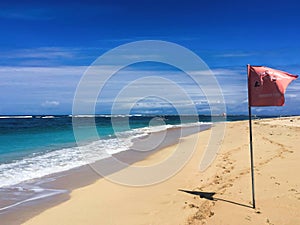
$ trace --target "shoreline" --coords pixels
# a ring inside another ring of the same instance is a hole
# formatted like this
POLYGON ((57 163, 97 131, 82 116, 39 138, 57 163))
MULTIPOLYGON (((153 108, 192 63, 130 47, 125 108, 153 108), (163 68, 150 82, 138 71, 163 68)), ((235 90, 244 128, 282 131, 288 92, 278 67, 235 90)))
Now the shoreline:
MULTIPOLYGON (((122 167, 117 166, 113 167, 108 167, 112 162, 111 158, 102 159, 90 165, 90 164, 71 169, 71 170, 61 172, 53 174, 38 179, 30 184, 32 185, 43 180, 42 184, 39 184, 38 188, 53 190, 58 191, 62 191, 62 193, 47 197, 26 202, 4 211, 0 212, 0 218, 8 224, 13 225, 22 223, 35 216, 47 209, 60 204, 70 199, 70 194, 72 191, 92 184, 103 177, 94 171, 93 167, 100 167, 109 168, 109 170, 102 171, 107 175, 118 171, 125 168, 126 166, 140 161, 170 145, 178 143, 180 136, 187 136, 193 133, 201 132, 204 130, 209 129, 211 125, 203 124, 198 127, 194 127, 176 128, 168 129, 166 139, 152 151, 142 151, 138 152, 135 150, 140 148, 138 139, 134 141, 133 150, 129 150, 113 154, 113 157, 125 163, 122 167)), ((153 136, 148 142, 151 143, 156 136, 160 136, 164 131, 160 131, 156 132, 152 132, 153 136)))
MULTIPOLYGON (((205 140, 210 136, 210 129, 181 139, 184 146, 189 147, 191 138, 199 136, 199 140, 196 151, 185 167, 172 177, 161 183, 144 187, 130 187, 113 183, 105 179, 100 179, 90 185, 72 191, 69 200, 46 210, 27 221, 24 224, 81 224, 96 224, 100 222, 104 224, 220 224, 296 224, 300 222, 300 215, 298 211, 300 204, 300 181, 293 176, 289 171, 299 171, 300 152, 296 151, 299 145, 300 117, 265 120, 253 120, 253 129, 255 160, 255 171, 257 210, 251 209, 251 190, 249 168, 248 127, 246 121, 228 123, 220 151, 215 161, 203 174, 198 171, 199 161, 206 145, 205 140), (214 201, 191 194, 181 192, 177 189, 199 192, 215 192, 214 201)), ((141 165, 160 161, 173 150, 174 144, 151 155, 137 164, 141 165)))

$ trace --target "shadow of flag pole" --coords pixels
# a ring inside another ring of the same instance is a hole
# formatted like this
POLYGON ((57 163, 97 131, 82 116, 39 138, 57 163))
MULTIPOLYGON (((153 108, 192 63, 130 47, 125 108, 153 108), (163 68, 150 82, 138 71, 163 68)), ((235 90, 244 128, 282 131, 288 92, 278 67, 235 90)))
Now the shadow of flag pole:
POLYGON ((249 123, 249 129, 250 151, 251 174, 252 192, 252 206, 254 210, 256 207, 255 199, 254 178, 254 165, 253 154, 252 131, 252 119, 251 106, 283 106, 285 101, 284 95, 287 87, 292 81, 298 78, 298 76, 290 74, 286 72, 262 66, 250 66, 248 63, 247 67, 248 83, 248 101, 249 123))

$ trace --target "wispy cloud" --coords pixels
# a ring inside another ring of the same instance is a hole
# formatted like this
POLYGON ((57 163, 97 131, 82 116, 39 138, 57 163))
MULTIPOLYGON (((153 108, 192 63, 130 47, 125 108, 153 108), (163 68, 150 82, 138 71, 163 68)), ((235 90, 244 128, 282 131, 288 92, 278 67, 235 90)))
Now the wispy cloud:
POLYGON ((58 66, 83 65, 88 65, 99 56, 99 52, 104 53, 103 49, 95 48, 89 48, 79 47, 75 48, 67 47, 39 47, 37 48, 27 48, 21 49, 5 50, 1 52, 0 61, 0 65, 11 66, 35 66, 39 67, 48 66, 58 66))
POLYGON ((253 53, 248 53, 236 52, 232 52, 234 53, 229 53, 219 54, 215 56, 218 57, 230 58, 234 57, 247 57, 252 56, 255 54, 253 53))
POLYGON ((36 8, 20 7, 16 7, 14 8, 2 8, 2 10, 0 12, 0 17, 8 19, 23 20, 50 20, 55 18, 55 17, 48 8, 36 8))
POLYGON ((39 47, 41 48, 27 49, 20 49, 7 52, 4 52, 1 57, 4 58, 12 58, 16 59, 19 58, 23 59, 25 58, 44 59, 63 58, 71 58, 75 56, 75 51, 71 49, 62 48, 56 47, 39 47))
POLYGON ((20 1, 16 3, 6 4, 1 4, 1 8, 0 17, 7 19, 14 20, 40 21, 47 20, 53 20, 70 19, 74 20, 74 17, 80 16, 82 20, 93 19, 100 15, 105 16, 110 16, 114 13, 120 13, 123 9, 116 4, 113 3, 109 4, 106 2, 99 2, 95 1, 91 2, 83 2, 73 1, 72 4, 67 1, 51 1, 51 4, 43 1, 36 1, 32 3, 24 1, 20 1))
MULTIPOLYGON (((109 66, 103 66, 101 72, 96 66, 92 76, 92 80, 88 82, 85 91, 86 96, 90 96, 90 92, 96 89, 99 91, 99 85, 104 85, 99 96, 94 99, 87 98, 83 101, 90 102, 96 102, 96 107, 98 112, 110 113, 110 109, 115 102, 120 114, 131 108, 136 112, 155 112, 160 110, 164 112, 174 112, 174 107, 180 108, 182 112, 188 113, 190 107, 196 108, 198 112, 205 113, 209 112, 210 108, 209 104, 219 104, 218 96, 212 96, 219 92, 213 90, 219 87, 210 87, 211 91, 207 94, 212 95, 209 103, 207 97, 201 88, 193 82, 188 75, 180 71, 164 70, 156 69, 152 71, 138 67, 131 67, 120 71, 113 76, 105 83, 101 82, 101 74, 111 74, 113 67, 109 66)), ((64 108, 66 113, 70 113, 76 88, 81 78, 88 67, 82 66, 65 66, 63 67, 0 67, 0 74, 1 78, 0 89, 0 100, 4 109, 9 106, 12 107, 12 101, 15 105, 15 110, 21 105, 28 104, 33 108, 37 105, 45 109, 57 109, 64 108)), ((227 107, 228 114, 233 113, 247 113, 247 83, 245 72, 239 68, 230 70, 230 69, 216 68, 211 71, 219 82, 220 87, 227 107)), ((286 93, 287 105, 278 111, 275 111, 284 114, 294 111, 295 105, 300 105, 300 98, 299 94, 300 86, 296 79, 288 88, 286 93)), ((257 113, 273 113, 268 109, 253 109, 257 113)), ((209 78, 208 71, 202 73, 198 72, 199 75, 209 78)))
POLYGON ((55 108, 59 106, 60 104, 60 102, 58 101, 48 101, 48 100, 44 102, 40 105, 43 107, 48 108, 55 108))

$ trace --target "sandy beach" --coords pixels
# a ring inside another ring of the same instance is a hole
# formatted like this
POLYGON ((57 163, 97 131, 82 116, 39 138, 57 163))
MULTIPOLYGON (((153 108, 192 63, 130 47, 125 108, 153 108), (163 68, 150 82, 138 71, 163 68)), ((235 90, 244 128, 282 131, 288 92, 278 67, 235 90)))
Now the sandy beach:
MULTIPOLYGON (((211 129, 184 138, 180 141, 181 149, 191 149, 197 141, 195 150, 191 158, 181 170, 170 178, 159 183, 140 187, 135 187, 118 184, 107 179, 100 179, 89 185, 72 191, 68 200, 46 210, 25 222, 26 225, 46 225, 61 224, 65 225, 88 224, 133 224, 202 224, 215 225, 236 224, 240 225, 245 224, 288 224, 292 225, 300 224, 300 180, 297 173, 300 169, 300 117, 257 120, 253 120, 253 133, 255 176, 256 209, 251 209, 251 184, 250 169, 248 121, 230 122, 226 124, 224 139, 220 144, 220 150, 215 160, 209 168, 203 172, 199 171, 200 162, 211 134, 211 129), (193 191, 188 193, 179 190, 193 191), (213 196, 208 193, 215 192, 213 196)), ((164 148, 133 165, 143 167, 156 164, 165 160, 173 154, 178 144, 164 148)), ((124 173, 128 169, 124 169, 112 176, 124 173)), ((177 163, 175 159, 172 163, 177 163)))

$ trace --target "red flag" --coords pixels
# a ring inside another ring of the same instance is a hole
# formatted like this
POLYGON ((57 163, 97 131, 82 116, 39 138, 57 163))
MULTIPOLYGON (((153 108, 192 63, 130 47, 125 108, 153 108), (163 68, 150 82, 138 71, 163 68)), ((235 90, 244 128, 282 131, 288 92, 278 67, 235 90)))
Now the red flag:
POLYGON ((248 94, 249 106, 280 106, 284 105, 285 100, 284 95, 286 89, 289 84, 299 76, 293 75, 286 72, 262 66, 252 66, 248 65, 248 94))

